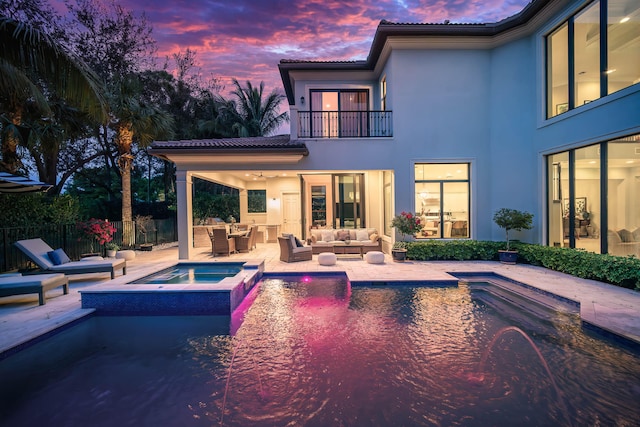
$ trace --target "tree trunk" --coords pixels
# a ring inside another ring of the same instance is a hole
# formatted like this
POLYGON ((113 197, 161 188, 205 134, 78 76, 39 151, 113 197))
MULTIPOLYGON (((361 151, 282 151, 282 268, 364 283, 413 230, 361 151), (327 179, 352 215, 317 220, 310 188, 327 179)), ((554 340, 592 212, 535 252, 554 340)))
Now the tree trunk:
POLYGON ((123 243, 128 246, 133 246, 135 242, 133 232, 133 227, 126 227, 125 224, 131 224, 132 220, 132 205, 131 182, 131 171, 133 167, 133 156, 131 153, 131 148, 133 136, 132 124, 127 122, 120 125, 117 130, 116 143, 120 157, 118 161, 122 182, 122 210, 123 232, 123 243))

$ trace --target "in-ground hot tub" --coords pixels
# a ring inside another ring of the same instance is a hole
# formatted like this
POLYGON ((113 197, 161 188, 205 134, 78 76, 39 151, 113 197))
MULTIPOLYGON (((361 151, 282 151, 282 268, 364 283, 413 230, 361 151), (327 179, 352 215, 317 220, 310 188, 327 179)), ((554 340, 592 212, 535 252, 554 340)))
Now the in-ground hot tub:
POLYGON ((95 309, 99 314, 112 315, 230 315, 260 278, 264 269, 264 261, 226 263, 216 262, 188 262, 180 263, 126 283, 116 282, 110 286, 80 291, 82 298, 82 308, 95 309))

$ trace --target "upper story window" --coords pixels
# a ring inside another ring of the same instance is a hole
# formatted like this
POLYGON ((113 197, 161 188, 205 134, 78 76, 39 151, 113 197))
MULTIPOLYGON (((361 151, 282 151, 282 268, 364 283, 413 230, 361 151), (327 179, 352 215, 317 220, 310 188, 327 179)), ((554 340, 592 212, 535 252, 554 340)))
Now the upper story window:
POLYGON ((311 101, 309 106, 310 111, 298 111, 299 127, 299 136, 310 138, 356 138, 369 137, 392 136, 391 127, 391 112, 369 110, 369 89, 337 89, 333 90, 310 90, 311 101))
POLYGON ((547 55, 547 118, 553 117, 602 97, 640 82, 640 4, 635 0, 596 0, 572 16, 553 31, 546 37, 547 55))

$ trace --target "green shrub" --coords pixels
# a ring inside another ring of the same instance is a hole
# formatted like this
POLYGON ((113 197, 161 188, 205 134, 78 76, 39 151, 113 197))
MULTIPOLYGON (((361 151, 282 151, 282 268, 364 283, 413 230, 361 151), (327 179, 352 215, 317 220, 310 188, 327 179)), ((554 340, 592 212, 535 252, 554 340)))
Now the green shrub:
MULTIPOLYGON (((640 259, 632 257, 622 257, 597 254, 578 249, 562 248, 537 245, 518 242, 512 242, 512 249, 519 251, 519 262, 543 267, 582 278, 595 280, 608 283, 627 288, 640 290, 640 259)), ((432 240, 428 241, 407 243, 407 258, 415 260, 497 260, 498 249, 505 249, 505 242, 464 240, 442 241, 432 240)))

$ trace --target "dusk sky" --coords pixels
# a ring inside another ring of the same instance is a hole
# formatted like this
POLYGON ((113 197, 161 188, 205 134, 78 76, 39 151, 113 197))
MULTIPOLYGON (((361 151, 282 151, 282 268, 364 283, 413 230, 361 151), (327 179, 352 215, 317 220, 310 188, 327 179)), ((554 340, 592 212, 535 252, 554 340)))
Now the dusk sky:
MULTIPOLYGON (((153 27, 153 36, 157 41, 159 58, 189 48, 197 52, 196 59, 204 76, 216 76, 229 90, 231 78, 235 77, 242 83, 249 79, 255 86, 264 80, 267 93, 275 89, 283 91, 277 65, 281 59, 342 60, 362 60, 366 58, 377 26, 382 19, 405 23, 440 23, 447 19, 453 23, 496 22, 521 11, 529 0, 359 0, 334 1, 330 0, 116 0, 137 15, 144 12, 153 27)), ((63 0, 52 0, 59 8, 63 0)))

